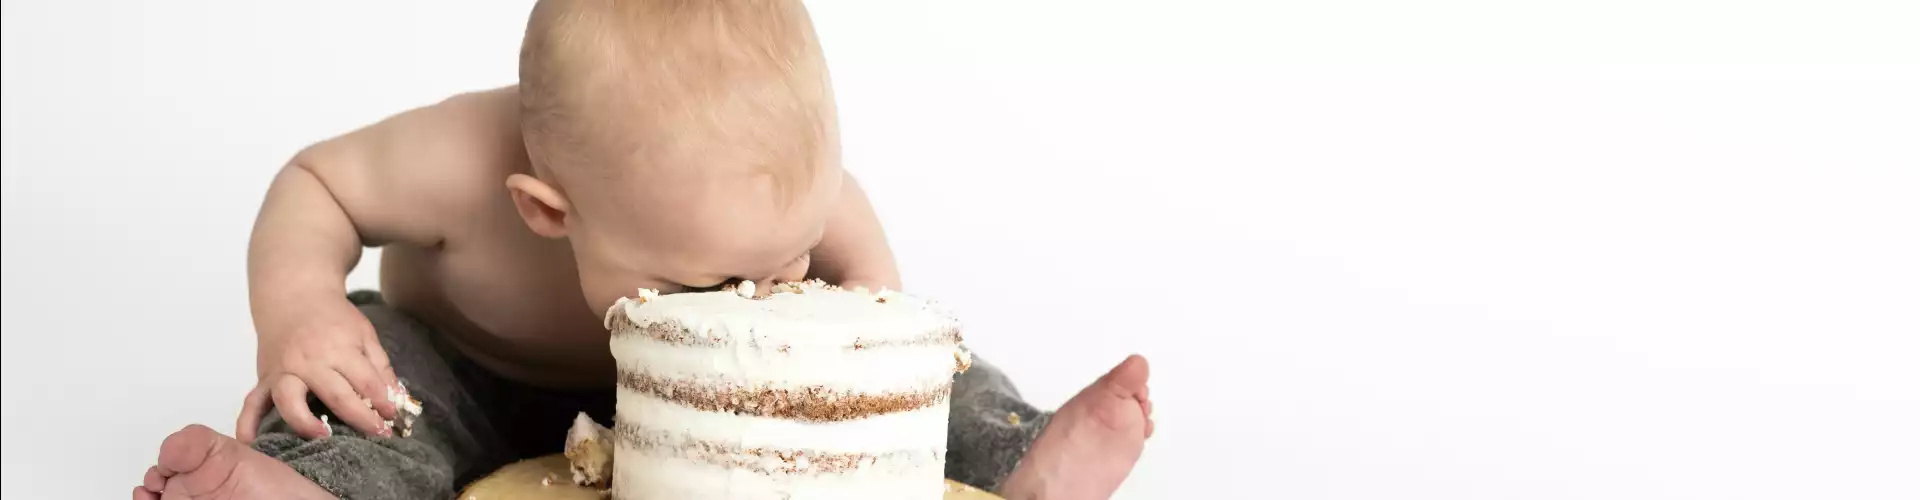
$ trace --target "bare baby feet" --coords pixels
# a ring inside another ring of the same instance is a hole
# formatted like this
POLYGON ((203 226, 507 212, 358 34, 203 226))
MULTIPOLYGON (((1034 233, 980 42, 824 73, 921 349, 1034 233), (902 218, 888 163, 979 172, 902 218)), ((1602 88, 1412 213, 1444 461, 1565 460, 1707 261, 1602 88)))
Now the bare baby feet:
POLYGON ((1071 399, 1055 414, 1002 488, 1001 494, 1009 500, 1090 500, 1110 498, 1130 472, 1143 451, 1145 439, 1152 434, 1151 403, 1148 397, 1148 366, 1143 356, 1131 356, 1071 399))
POLYGON ((241 500, 275 498, 308 499, 335 499, 332 495, 285 465, 205 426, 190 425, 168 436, 162 443, 157 463, 147 471, 142 484, 133 489, 133 500, 183 499, 198 500, 241 500))

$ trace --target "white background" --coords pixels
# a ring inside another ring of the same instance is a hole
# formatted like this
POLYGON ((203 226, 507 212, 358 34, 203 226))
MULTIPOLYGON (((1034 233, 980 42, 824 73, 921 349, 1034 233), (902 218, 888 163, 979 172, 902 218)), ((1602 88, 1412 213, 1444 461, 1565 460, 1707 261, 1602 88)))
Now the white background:
MULTIPOLYGON (((945 298, 965 312, 975 349, 1013 374, 1036 404, 1053 407, 1130 351, 1150 356, 1159 430, 1120 498, 1455 499, 1920 499, 1920 126, 1920 16, 1904 1, 1360 1, 1328 2, 815 2, 842 107, 847 165, 863 179, 886 223, 912 290, 945 298)), ((168 431, 198 421, 228 431, 252 375, 253 342, 245 299, 244 252, 253 216, 273 171, 299 147, 455 93, 511 83, 527 2, 4 2, 4 496, 9 499, 122 497, 168 431)), ((375 283, 366 263, 350 281, 375 283)))

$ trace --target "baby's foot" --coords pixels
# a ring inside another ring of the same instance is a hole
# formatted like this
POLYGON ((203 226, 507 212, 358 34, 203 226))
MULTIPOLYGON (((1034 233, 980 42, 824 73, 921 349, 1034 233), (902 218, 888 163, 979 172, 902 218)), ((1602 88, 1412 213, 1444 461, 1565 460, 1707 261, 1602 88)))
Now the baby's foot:
POLYGON ((1109 498, 1131 471, 1143 450, 1145 439, 1152 434, 1151 407, 1147 390, 1148 370, 1145 358, 1136 355, 1130 357, 1070 400, 1055 414, 1002 488, 1001 494, 1009 500, 1088 500, 1109 498))
POLYGON ((244 500, 274 498, 313 499, 335 499, 331 495, 286 465, 201 425, 190 425, 166 438, 161 446, 157 463, 147 471, 142 484, 133 489, 133 500, 151 500, 179 498, 198 500, 244 500))

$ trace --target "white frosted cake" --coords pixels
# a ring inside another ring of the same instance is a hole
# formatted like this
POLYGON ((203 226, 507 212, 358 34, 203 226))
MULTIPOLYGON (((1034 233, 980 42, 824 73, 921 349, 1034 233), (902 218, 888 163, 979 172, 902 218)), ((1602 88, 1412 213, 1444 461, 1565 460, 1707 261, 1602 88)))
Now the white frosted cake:
POLYGON ((658 295, 648 290, 617 302, 605 317, 620 377, 613 441, 612 497, 621 500, 664 499, 841 499, 931 500, 941 498, 952 376, 969 365, 955 318, 928 301, 898 293, 842 289, 817 282, 780 284, 764 297, 755 298, 751 281, 728 291, 658 295))

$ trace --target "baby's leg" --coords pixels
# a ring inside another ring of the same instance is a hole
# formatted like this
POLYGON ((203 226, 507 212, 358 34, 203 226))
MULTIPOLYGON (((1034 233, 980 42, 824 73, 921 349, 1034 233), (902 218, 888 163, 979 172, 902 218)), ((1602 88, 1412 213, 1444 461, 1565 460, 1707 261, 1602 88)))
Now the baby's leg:
POLYGON ((497 468, 513 457, 505 455, 499 437, 469 391, 487 389, 472 386, 449 365, 458 363, 456 355, 435 344, 426 326, 380 302, 378 295, 360 291, 351 297, 373 324, 396 372, 413 398, 420 400, 423 411, 408 437, 374 438, 360 434, 336 420, 331 421, 332 436, 309 441, 294 434, 277 413, 269 413, 252 448, 283 462, 340 498, 450 498, 466 483, 497 468))

